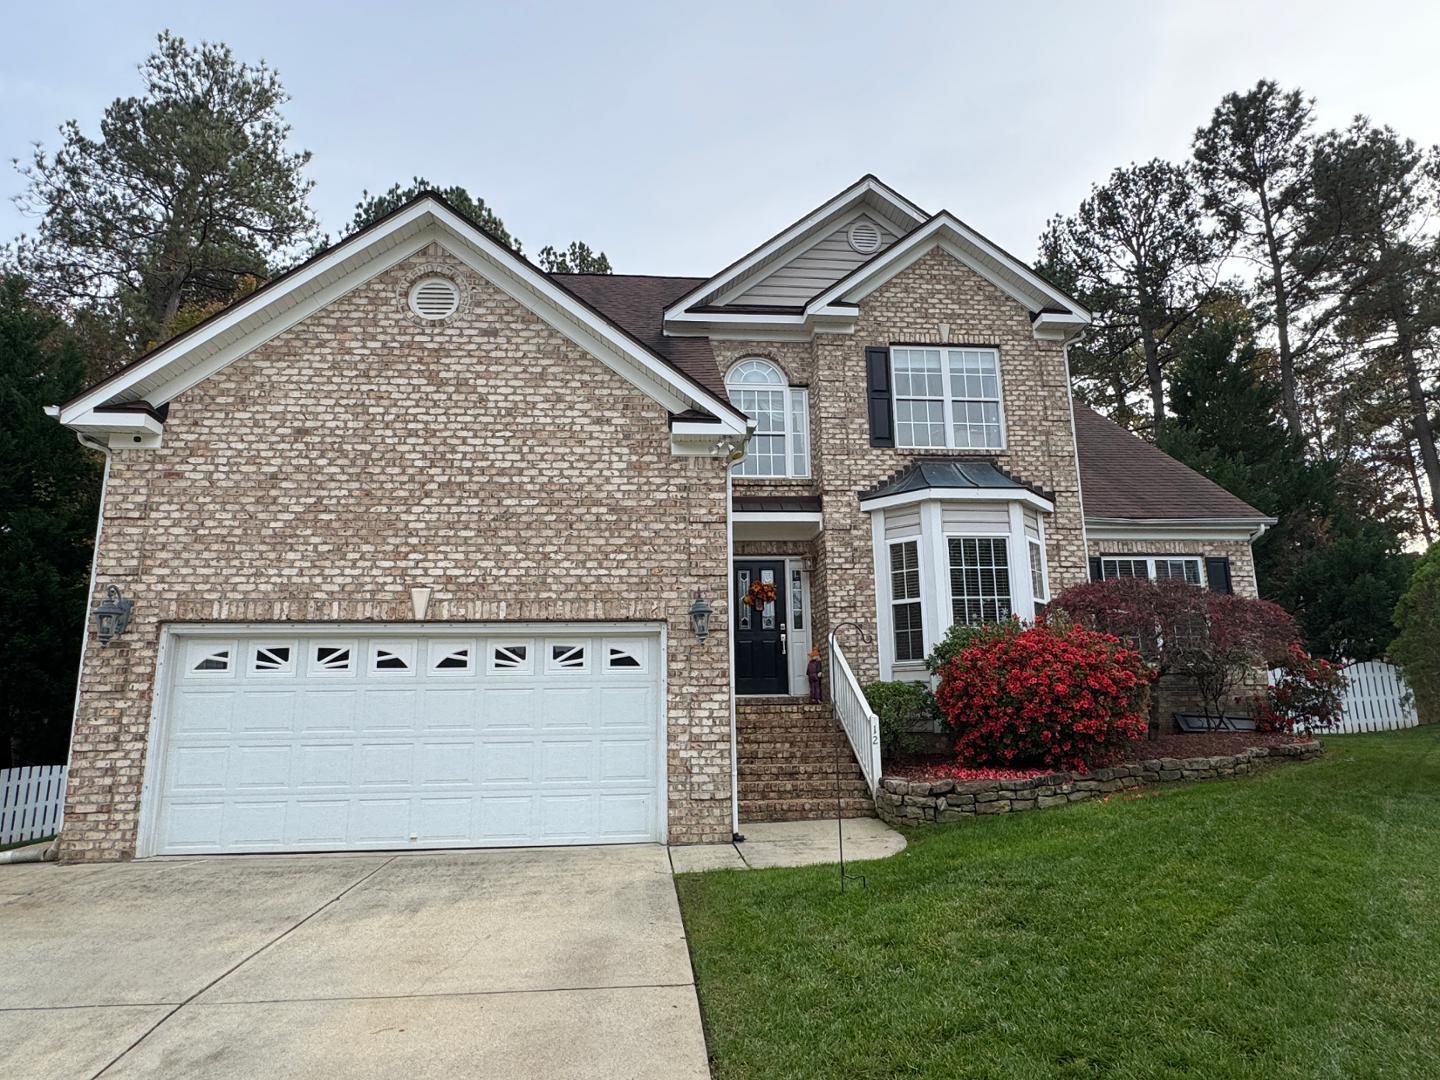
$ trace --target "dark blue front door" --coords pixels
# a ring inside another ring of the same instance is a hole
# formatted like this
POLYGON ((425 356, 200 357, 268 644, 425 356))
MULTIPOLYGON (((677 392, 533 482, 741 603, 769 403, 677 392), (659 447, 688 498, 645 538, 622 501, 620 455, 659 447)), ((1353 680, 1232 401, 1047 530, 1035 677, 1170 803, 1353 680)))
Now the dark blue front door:
POLYGON ((736 688, 738 694, 787 694, 789 690, 786 632, 784 562, 780 560, 736 561, 733 576, 733 600, 735 615, 736 688), (776 598, 757 609, 744 601, 756 581, 774 585, 776 598))

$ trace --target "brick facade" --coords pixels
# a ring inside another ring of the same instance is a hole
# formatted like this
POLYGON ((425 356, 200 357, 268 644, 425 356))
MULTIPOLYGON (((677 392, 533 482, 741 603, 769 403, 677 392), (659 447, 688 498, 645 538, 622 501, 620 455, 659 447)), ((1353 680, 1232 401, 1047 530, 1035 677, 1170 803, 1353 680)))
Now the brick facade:
MULTIPOLYGON (((1057 509, 1046 522, 1051 589, 1055 592, 1087 576, 1066 361, 1059 343, 1036 340, 1025 308, 948 254, 936 248, 863 300, 854 334, 819 334, 811 343, 713 342, 722 372, 742 357, 763 356, 779 364, 793 383, 809 385, 812 477, 808 482, 736 480, 737 494, 789 492, 799 488, 822 496, 825 530, 817 542, 812 594, 817 642, 823 641, 831 625, 851 620, 873 632, 876 616, 871 520, 858 503, 857 494, 882 482, 915 456, 917 451, 869 446, 865 347, 898 343, 973 344, 999 349, 1008 447, 1002 452, 925 450, 923 456, 987 457, 1003 469, 1054 494, 1057 509)), ((847 639, 842 645, 861 682, 878 677, 878 647, 847 639)))
POLYGON ((168 622, 411 621, 410 587, 435 589, 428 617, 436 621, 663 621, 669 625, 668 726, 669 829, 671 841, 725 840, 731 833, 725 466, 717 460, 672 456, 666 410, 436 246, 360 286, 173 401, 160 449, 114 452, 97 561, 98 588, 117 583, 136 603, 131 629, 106 649, 86 646, 61 854, 72 861, 126 858, 134 852, 161 625, 168 622), (405 308, 405 289, 421 273, 439 266, 464 286, 463 308, 443 323, 420 323, 405 308), (698 590, 716 605, 712 635, 702 644, 692 634, 686 611, 698 590))

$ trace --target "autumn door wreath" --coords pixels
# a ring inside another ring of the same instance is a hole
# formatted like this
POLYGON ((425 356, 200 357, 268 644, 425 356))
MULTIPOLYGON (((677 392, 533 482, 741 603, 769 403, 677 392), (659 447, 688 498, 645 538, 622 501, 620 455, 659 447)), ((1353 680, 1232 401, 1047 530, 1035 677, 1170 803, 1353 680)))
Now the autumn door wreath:
POLYGON ((758 611, 768 604, 774 602, 777 596, 776 586, 772 583, 757 580, 751 584, 744 598, 744 603, 758 611))

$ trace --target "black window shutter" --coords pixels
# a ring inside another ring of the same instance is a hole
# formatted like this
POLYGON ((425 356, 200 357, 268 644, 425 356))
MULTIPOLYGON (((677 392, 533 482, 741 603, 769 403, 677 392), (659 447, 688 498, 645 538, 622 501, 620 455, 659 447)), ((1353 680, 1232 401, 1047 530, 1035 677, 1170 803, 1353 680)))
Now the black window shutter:
POLYGON ((1226 593, 1233 593, 1230 562, 1229 557, 1206 557, 1205 562, 1207 579, 1209 588, 1214 591, 1226 593))
POLYGON ((892 397, 889 364, 889 349, 885 347, 866 347, 866 355, 870 446, 875 447, 895 447, 892 397))
POLYGON ((1100 582, 1103 578, 1102 562, 1100 556, 1091 556, 1089 559, 1089 573, 1091 582, 1100 582))

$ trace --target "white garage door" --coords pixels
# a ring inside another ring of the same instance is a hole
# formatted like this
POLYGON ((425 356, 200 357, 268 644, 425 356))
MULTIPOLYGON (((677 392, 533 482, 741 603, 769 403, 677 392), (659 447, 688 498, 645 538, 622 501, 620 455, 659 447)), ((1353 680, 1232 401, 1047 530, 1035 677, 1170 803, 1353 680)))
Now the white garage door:
POLYGON ((147 854, 644 842, 662 838, 659 642, 655 634, 458 634, 434 632, 377 637, 277 631, 230 637, 178 635, 172 642, 163 726, 153 751, 158 768, 147 783, 147 854))

